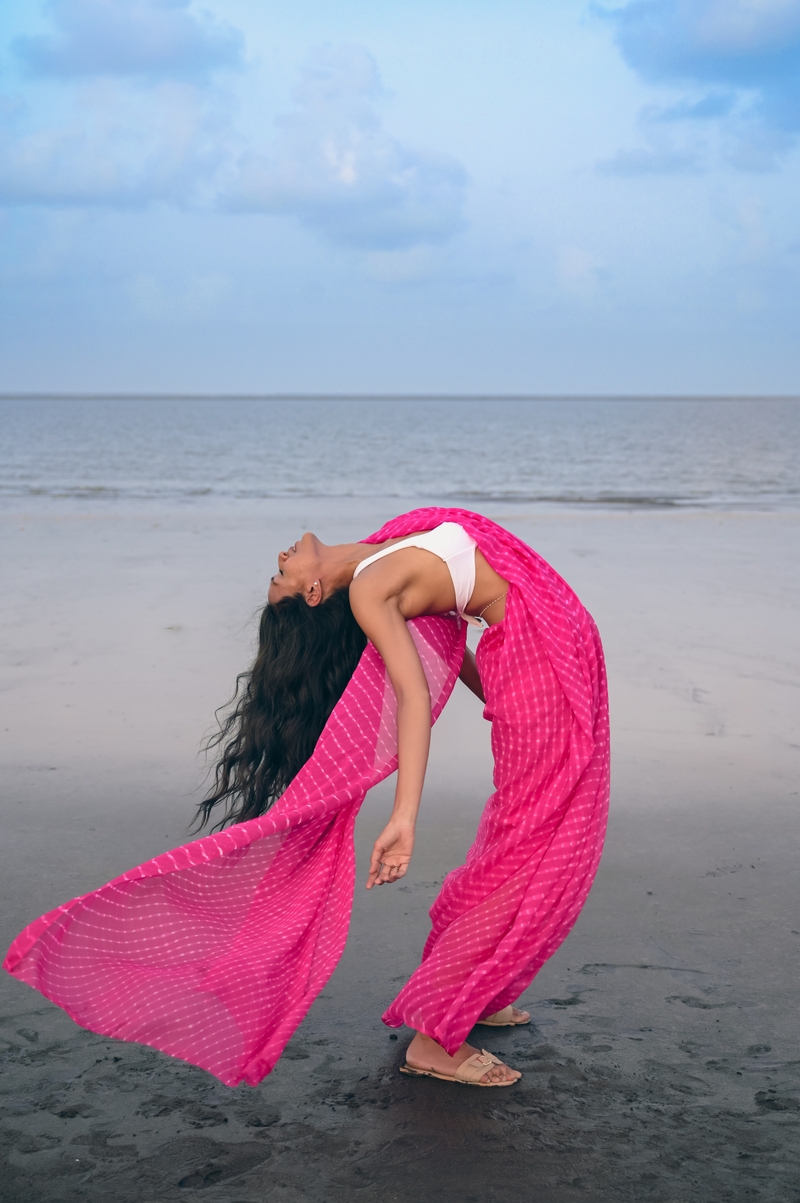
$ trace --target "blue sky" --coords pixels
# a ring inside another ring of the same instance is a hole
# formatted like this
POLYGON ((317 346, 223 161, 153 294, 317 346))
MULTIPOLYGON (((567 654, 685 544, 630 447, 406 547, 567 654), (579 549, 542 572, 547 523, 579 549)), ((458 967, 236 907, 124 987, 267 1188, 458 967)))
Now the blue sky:
POLYGON ((46 391, 580 393, 800 393, 800 0, 491 0, 338 0, 45 0, 6 0, 0 15, 0 390, 46 391))

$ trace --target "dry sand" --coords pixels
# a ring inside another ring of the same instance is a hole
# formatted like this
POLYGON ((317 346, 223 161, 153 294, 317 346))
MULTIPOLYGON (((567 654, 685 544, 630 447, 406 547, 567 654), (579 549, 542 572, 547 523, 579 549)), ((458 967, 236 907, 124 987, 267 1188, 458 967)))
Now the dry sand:
MULTIPOLYGON (((204 1072, 143 1047, 121 1044, 80 1029, 42 997, 4 974, 2 984, 4 1203, 121 1203, 297 1201, 575 1203, 592 1200, 793 1203, 800 1200, 800 1100, 796 968, 800 937, 796 830, 800 661, 797 633, 800 515, 660 512, 535 516, 488 511, 539 549, 575 587, 599 623, 609 661, 615 758, 611 825, 598 880, 576 928, 524 997, 535 1021, 527 1030, 476 1029, 473 1038, 525 1072, 519 1085, 492 1093, 398 1075, 406 1036, 394 1041, 378 1016, 416 963, 427 931, 426 911, 444 874, 464 856, 491 783, 488 729, 474 700, 460 685, 437 728, 415 860, 405 885, 368 893, 358 886, 349 944, 340 965, 271 1076, 258 1088, 226 1089, 204 1072)), ((308 525, 330 541, 360 537, 390 514, 376 505, 321 502, 274 505, 259 516, 3 517, 3 579, 3 945, 38 914, 183 840, 199 779, 197 744, 251 650, 252 620, 277 551, 308 525)), ((357 831, 360 876, 390 800, 388 783, 368 797, 357 831)))

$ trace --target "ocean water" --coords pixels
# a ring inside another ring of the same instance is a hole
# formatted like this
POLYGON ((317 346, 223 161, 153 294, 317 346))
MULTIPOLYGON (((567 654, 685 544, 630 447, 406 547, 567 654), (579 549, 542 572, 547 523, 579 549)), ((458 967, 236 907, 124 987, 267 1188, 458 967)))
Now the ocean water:
POLYGON ((475 506, 503 502, 549 508, 689 507, 749 509, 800 509, 800 401, 791 399, 448 399, 144 398, 6 398, 0 399, 0 506, 6 510, 75 510, 251 506, 266 498, 375 498, 475 506))

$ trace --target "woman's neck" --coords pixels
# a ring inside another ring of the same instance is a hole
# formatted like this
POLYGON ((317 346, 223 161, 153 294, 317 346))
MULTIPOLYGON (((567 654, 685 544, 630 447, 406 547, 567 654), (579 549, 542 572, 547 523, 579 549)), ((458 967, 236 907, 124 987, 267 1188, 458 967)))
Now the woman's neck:
POLYGON ((330 547, 329 577, 334 587, 339 588, 347 586, 352 582, 353 575, 359 563, 373 555, 379 546, 361 543, 349 543, 330 547))

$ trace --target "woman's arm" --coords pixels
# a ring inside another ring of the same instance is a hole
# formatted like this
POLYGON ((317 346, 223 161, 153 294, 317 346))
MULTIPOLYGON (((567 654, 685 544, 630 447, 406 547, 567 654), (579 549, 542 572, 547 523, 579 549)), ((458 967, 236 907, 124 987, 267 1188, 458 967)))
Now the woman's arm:
POLYGON ((386 597, 384 588, 365 575, 351 586, 350 599, 354 616, 383 659, 397 698, 398 772, 393 811, 389 822, 374 845, 367 886, 395 881, 404 876, 413 850, 415 829, 430 746, 431 712, 430 692, 420 659, 400 608, 398 596, 386 597))
POLYGON ((486 702, 474 654, 467 647, 464 657, 459 675, 460 680, 477 696, 482 703, 486 702))

